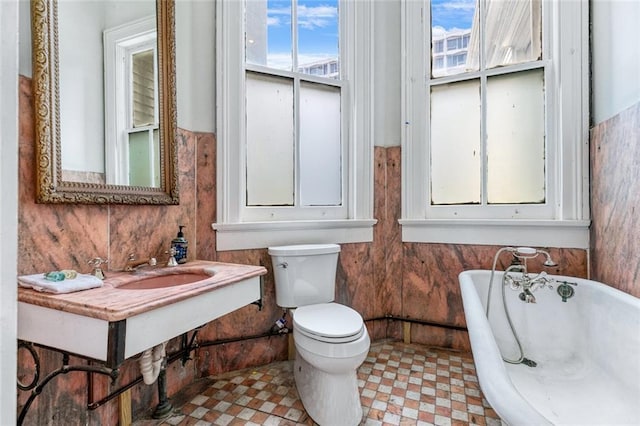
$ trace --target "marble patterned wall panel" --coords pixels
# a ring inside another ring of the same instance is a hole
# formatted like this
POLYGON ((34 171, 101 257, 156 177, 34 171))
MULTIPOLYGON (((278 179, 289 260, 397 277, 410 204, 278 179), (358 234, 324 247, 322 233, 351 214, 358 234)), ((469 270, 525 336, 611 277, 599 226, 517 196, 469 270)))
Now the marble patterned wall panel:
POLYGON ((439 347, 464 351, 470 351, 471 347, 467 331, 437 326, 431 326, 423 324, 412 324, 410 337, 412 342, 426 345, 434 347, 439 347))
POLYGON ((495 250, 489 246, 453 245, 445 244, 425 244, 405 243, 404 258, 403 304, 402 317, 420 319, 451 325, 464 326, 464 319, 461 296, 458 287, 458 274, 466 269, 473 269, 487 265, 490 269, 490 263, 495 250))
POLYGON ((198 357, 197 361, 200 368, 200 374, 204 376, 264 365, 274 362, 286 360, 288 355, 288 335, 284 334, 256 339, 250 339, 201 348, 198 352, 198 357))
POLYGON ((591 238, 592 278, 640 298, 640 222, 638 218, 640 214, 640 130, 640 102, 619 114, 595 126, 591 132, 591 213, 592 217, 591 238))
POLYGON ((402 279, 402 253, 401 230, 398 222, 401 212, 400 187, 400 147, 384 148, 376 147, 374 153, 375 164, 374 211, 374 218, 378 221, 374 229, 373 253, 374 281, 374 289, 377 301, 376 307, 369 317, 379 317, 399 311, 402 303, 401 291, 402 279))
POLYGON ((197 183, 196 188, 196 222, 195 247, 199 259, 206 260, 216 260, 216 253, 215 234, 210 225, 216 221, 216 140, 213 134, 207 133, 197 133, 196 164, 196 179, 197 183))
POLYGON ((351 307, 360 313, 365 319, 377 316, 376 315, 377 306, 380 302, 374 281, 373 270, 373 260, 371 244, 363 243, 358 243, 354 244, 342 244, 338 264, 336 276, 336 282, 335 301, 351 307))

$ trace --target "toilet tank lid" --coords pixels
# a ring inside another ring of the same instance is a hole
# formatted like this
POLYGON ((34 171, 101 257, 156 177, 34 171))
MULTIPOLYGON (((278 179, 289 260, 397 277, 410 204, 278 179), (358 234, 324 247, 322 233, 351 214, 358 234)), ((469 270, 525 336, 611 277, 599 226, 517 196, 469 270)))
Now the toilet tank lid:
POLYGON ((336 252, 340 252, 340 246, 336 244, 308 244, 304 245, 299 245, 277 246, 268 248, 268 254, 278 256, 300 256, 336 253, 336 252))

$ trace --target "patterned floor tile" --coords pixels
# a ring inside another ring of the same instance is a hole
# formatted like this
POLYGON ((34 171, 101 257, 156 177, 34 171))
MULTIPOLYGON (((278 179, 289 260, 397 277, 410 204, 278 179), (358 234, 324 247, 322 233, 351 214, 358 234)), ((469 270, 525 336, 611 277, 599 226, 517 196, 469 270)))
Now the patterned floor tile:
MULTIPOLYGON (((396 342, 372 343, 369 354, 358 371, 358 379, 364 416, 361 425, 382 425, 500 425, 500 419, 482 396, 478 382, 471 354, 396 342)), ((231 372, 209 378, 207 387, 175 410, 175 415, 154 424, 175 426, 192 425, 272 425, 277 426, 316 425, 306 413, 297 393, 293 378, 293 362, 283 361, 256 368, 231 372)), ((134 426, 149 425, 149 419, 134 423, 134 426)))

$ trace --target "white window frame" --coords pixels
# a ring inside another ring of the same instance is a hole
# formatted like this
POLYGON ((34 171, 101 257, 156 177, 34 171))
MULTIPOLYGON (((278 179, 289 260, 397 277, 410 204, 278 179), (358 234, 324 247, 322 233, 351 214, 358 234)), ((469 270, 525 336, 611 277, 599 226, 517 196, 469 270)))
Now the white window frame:
POLYGON ((430 51, 424 40, 430 40, 430 29, 423 22, 430 22, 430 9, 428 1, 402 0, 402 106, 403 127, 402 134, 402 239, 407 242, 549 246, 558 247, 589 248, 588 89, 588 5, 584 2, 543 0, 543 31, 548 31, 547 37, 543 37, 547 107, 546 149, 547 157, 546 171, 547 205, 541 207, 521 205, 499 206, 429 206, 429 124, 427 72, 430 61, 430 51))
POLYGON ((342 198, 347 210, 345 217, 326 219, 319 210, 317 217, 262 221, 243 219, 243 208, 245 199, 244 164, 245 159, 244 128, 245 105, 244 84, 244 1, 232 0, 216 0, 216 38, 217 58, 216 65, 217 103, 216 107, 217 139, 217 222, 211 225, 216 232, 217 250, 252 249, 284 244, 332 242, 336 243, 369 242, 373 240, 373 226, 376 222, 373 218, 373 48, 373 6, 368 2, 341 1, 341 70, 347 83, 343 94, 350 124, 343 136, 347 157, 345 181, 346 192, 342 198))

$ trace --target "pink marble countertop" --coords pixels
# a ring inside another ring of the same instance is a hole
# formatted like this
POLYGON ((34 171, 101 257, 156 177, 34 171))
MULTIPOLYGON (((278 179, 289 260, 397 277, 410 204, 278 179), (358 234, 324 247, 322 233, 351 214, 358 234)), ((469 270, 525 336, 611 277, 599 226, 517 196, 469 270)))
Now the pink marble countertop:
POLYGON ((223 287, 236 282, 266 274, 266 269, 261 266, 236 264, 197 260, 173 267, 146 268, 136 272, 108 272, 103 287, 62 294, 45 293, 30 289, 18 287, 18 301, 112 322, 121 320, 223 287), (210 278, 192 283, 169 287, 139 290, 119 289, 118 286, 146 278, 171 274, 204 272, 214 272, 210 278))

